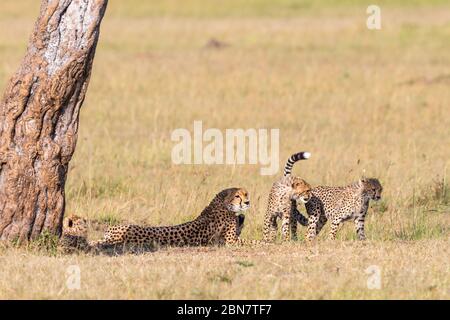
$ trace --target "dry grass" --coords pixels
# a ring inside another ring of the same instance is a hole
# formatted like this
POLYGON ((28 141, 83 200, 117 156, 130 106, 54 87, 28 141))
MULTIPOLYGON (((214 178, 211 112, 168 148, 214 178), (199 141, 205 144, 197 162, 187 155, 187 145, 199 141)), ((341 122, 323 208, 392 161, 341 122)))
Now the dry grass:
MULTIPOLYGON (((322 236, 317 249, 306 248, 303 242, 257 249, 171 249, 143 256, 103 257, 52 257, 25 250, 5 249, 1 250, 0 298, 7 298, 342 298, 449 298, 449 226, 450 92, 449 21, 450 7, 440 0, 428 5, 422 0, 416 6, 382 2, 382 31, 368 31, 365 26, 365 5, 355 1, 345 1, 343 5, 329 7, 316 1, 228 1, 225 8, 198 5, 202 1, 168 2, 121 1, 111 0, 104 22, 90 86, 81 117, 78 146, 71 166, 67 187, 67 212, 114 222, 123 220, 153 224, 173 224, 185 221, 196 215, 218 190, 232 186, 246 186, 252 195, 252 209, 248 213, 243 238, 260 238, 268 192, 275 176, 259 176, 259 166, 174 166, 170 160, 171 147, 170 134, 176 128, 192 128, 193 120, 202 120, 206 128, 281 128, 281 162, 297 150, 310 150, 314 157, 294 167, 294 171, 312 184, 348 184, 363 174, 378 177, 384 186, 384 200, 370 208, 367 235, 370 241, 364 245, 355 243, 352 225, 343 226, 335 243, 324 242, 322 236), (65 267, 75 262, 82 270, 82 291, 68 291, 64 287, 65 267), (367 290, 365 268, 373 264, 383 268, 382 290, 367 290), (228 47, 216 50, 203 47, 212 38, 228 43, 228 47), (249 261, 251 266, 240 265, 238 261, 249 261)), ((0 91, 19 64, 38 8, 37 1, 7 1, 0 2, 0 91)))
POLYGON ((135 256, 105 257, 72 256, 60 257, 51 257, 18 251, 8 250, 0 256, 2 275, 0 279, 0 298, 29 298, 50 299, 61 298, 162 299, 243 299, 334 299, 351 298, 378 299, 382 298, 409 299, 450 298, 449 259, 449 245, 442 241, 423 240, 414 242, 370 242, 362 244, 357 242, 321 242, 317 245, 309 248, 303 245, 274 245, 258 248, 226 248, 166 249, 155 253, 135 256), (79 265, 81 273, 81 285, 79 290, 69 290, 66 286, 66 268, 71 265, 79 265), (367 282, 370 276, 366 271, 371 266, 380 267, 381 289, 368 289, 367 282))

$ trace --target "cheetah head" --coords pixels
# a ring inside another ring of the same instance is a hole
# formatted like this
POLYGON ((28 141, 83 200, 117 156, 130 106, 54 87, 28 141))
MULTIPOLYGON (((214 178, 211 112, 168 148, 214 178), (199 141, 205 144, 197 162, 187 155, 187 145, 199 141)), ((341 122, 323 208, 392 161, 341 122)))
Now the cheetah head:
POLYGON ((230 192, 230 193, 225 199, 225 204, 227 208, 227 209, 233 212, 239 212, 247 210, 250 206, 250 203, 249 194, 247 190, 243 188, 238 188, 230 192))
POLYGON ((377 201, 381 199, 382 187, 378 179, 374 178, 363 178, 360 180, 363 187, 363 193, 371 199, 377 201))
POLYGON ((63 234, 66 235, 71 235, 78 236, 87 237, 87 220, 84 218, 74 215, 73 216, 65 217, 63 221, 63 234))
POLYGON ((310 200, 311 196, 311 187, 307 182, 302 179, 295 177, 293 182, 291 186, 292 190, 291 199, 296 201, 300 201, 304 203, 306 203, 310 200))

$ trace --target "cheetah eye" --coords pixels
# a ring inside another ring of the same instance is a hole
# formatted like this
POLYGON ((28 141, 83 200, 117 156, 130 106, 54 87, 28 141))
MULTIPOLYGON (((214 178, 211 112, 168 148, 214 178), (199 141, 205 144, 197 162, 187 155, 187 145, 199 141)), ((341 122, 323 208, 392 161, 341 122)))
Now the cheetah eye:
POLYGON ((235 195, 235 198, 240 198, 240 196, 239 195, 235 195))

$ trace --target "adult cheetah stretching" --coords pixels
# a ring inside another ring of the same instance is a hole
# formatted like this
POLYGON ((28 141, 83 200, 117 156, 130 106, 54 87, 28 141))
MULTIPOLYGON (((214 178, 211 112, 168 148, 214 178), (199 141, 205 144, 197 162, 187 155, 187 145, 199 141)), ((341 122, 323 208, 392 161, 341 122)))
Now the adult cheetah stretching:
POLYGON ((218 193, 210 203, 201 213, 197 218, 192 221, 178 225, 172 226, 149 227, 134 225, 122 225, 110 227, 105 233, 103 239, 95 243, 95 246, 100 247, 129 243, 140 245, 183 246, 203 246, 215 244, 239 245, 246 244, 254 244, 258 241, 248 241, 238 238, 244 223, 244 215, 236 216, 236 213, 242 212, 248 209, 250 205, 249 195, 246 189, 242 188, 229 188, 218 193))

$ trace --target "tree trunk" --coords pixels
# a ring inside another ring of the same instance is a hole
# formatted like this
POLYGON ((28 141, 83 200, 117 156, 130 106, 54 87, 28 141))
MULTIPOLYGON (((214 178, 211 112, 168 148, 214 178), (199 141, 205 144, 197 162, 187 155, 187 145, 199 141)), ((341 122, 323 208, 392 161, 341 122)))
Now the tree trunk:
POLYGON ((42 0, 40 14, 29 42, 26 55, 19 69, 9 82, 0 105, 0 239, 24 242, 35 238, 44 230, 60 235, 65 205, 65 195, 64 190, 68 166, 76 146, 79 116, 79 112, 87 89, 97 42, 99 35, 99 27, 107 5, 107 0, 42 0))

